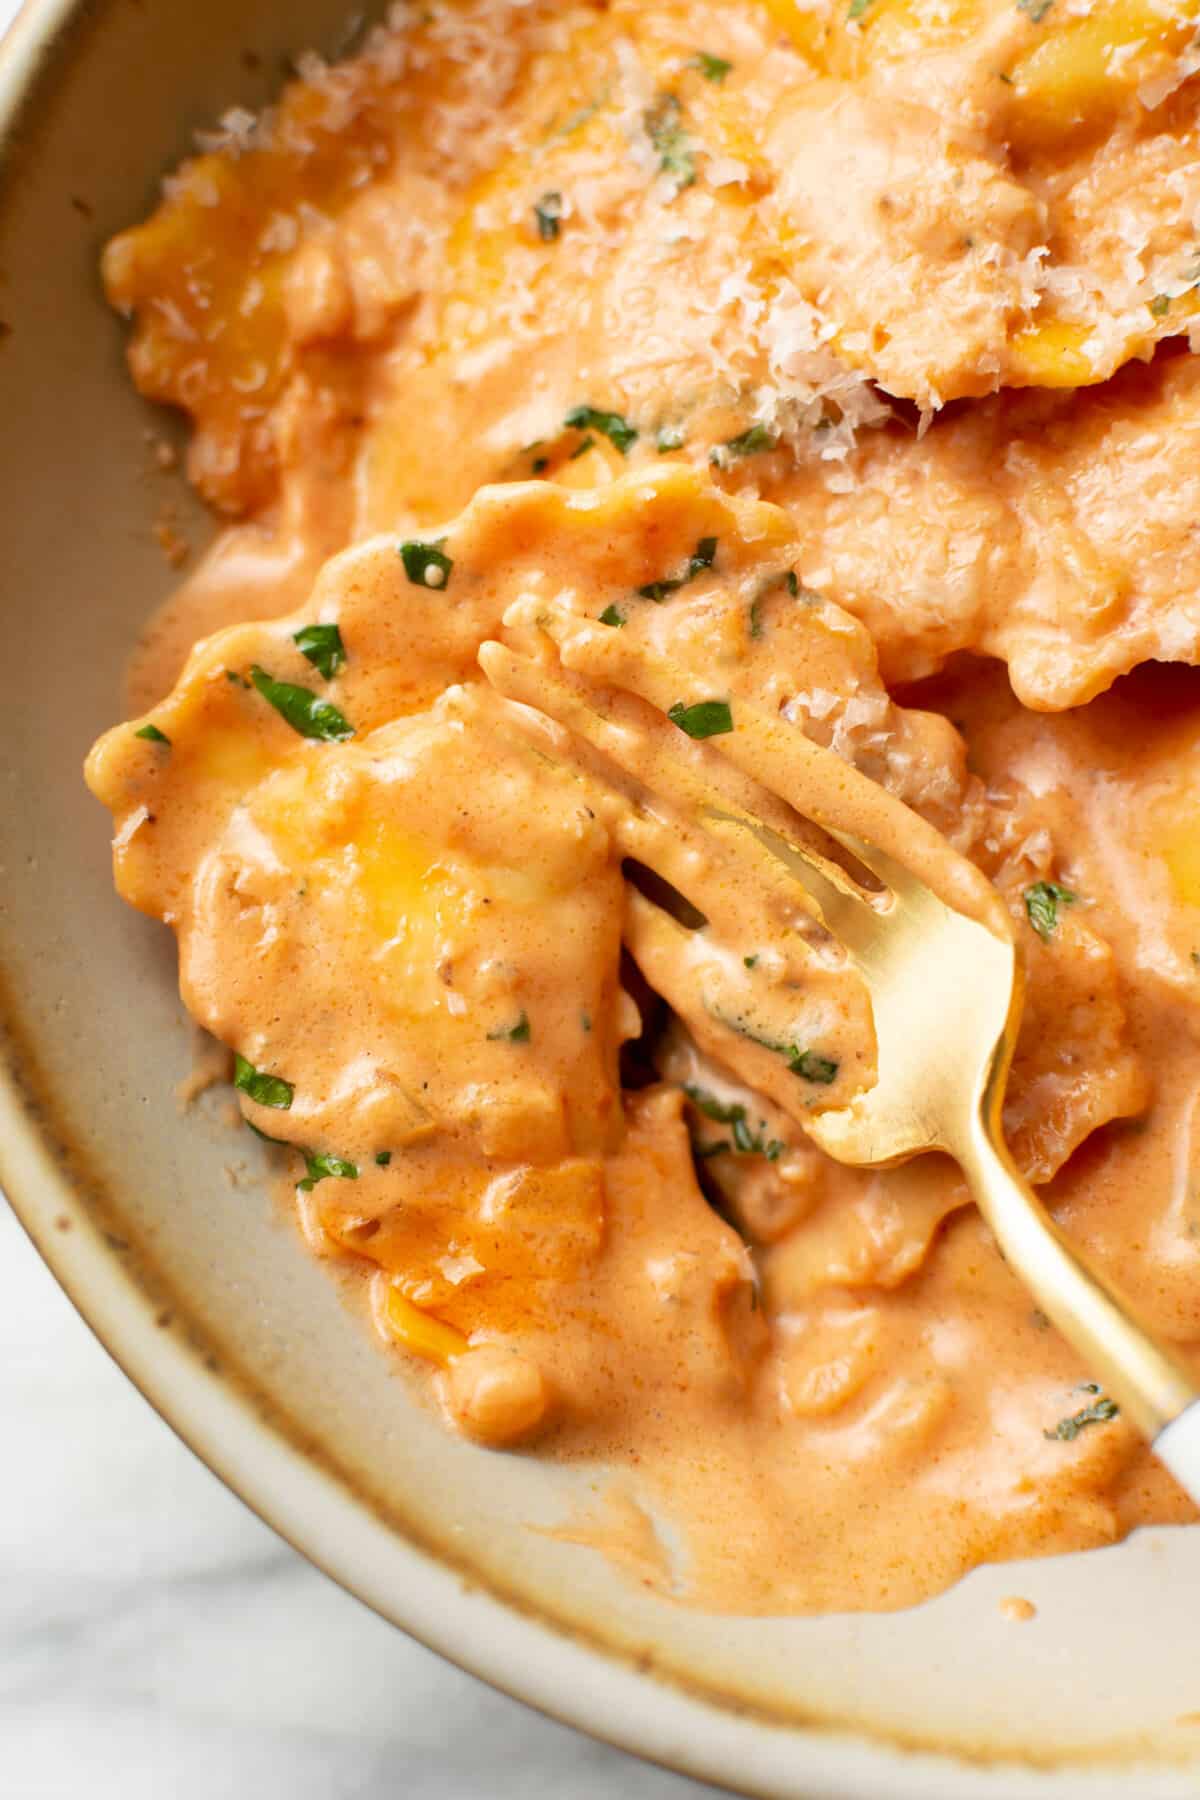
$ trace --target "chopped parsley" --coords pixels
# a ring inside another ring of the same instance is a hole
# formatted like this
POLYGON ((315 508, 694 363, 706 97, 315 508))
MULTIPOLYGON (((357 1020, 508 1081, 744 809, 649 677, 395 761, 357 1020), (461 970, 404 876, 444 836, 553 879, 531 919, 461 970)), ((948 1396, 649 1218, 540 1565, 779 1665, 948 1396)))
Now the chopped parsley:
POLYGON ((170 747, 171 739, 152 723, 147 723, 138 729, 135 734, 137 738, 170 747))
POLYGON ((678 191, 691 185, 697 180, 695 158, 686 133, 681 123, 681 107, 677 96, 664 92, 644 114, 643 122, 648 137, 658 156, 660 171, 673 179, 678 191))
POLYGON ((307 660, 328 680, 332 680, 344 665, 346 660, 345 647, 337 624, 313 624, 302 628, 293 635, 293 641, 307 660))
POLYGON ((703 51, 698 51, 690 60, 689 66, 702 74, 705 79, 716 84, 722 83, 734 65, 725 58, 703 51))
POLYGON ((822 1055, 810 1049, 801 1049, 792 1042, 781 1042, 761 1035, 748 1027, 744 1021, 718 1013, 717 1017, 728 1027, 758 1046, 787 1059, 788 1071, 816 1085, 830 1085, 836 1079, 840 1065, 836 1060, 822 1055))
POLYGON ((306 1176, 298 1184, 299 1190, 307 1192, 311 1191, 319 1181, 327 1178, 358 1179, 359 1167, 352 1161, 325 1153, 310 1154, 306 1155, 306 1176))
POLYGON ((718 1123, 732 1123, 735 1117, 745 1118, 745 1105, 724 1102, 709 1091, 695 1084, 685 1083, 682 1090, 694 1106, 706 1117, 718 1123))
POLYGON ((557 191, 548 191, 542 195, 533 208, 538 236, 544 242, 553 242, 559 237, 563 210, 563 195, 557 191))
POLYGON ((296 1147, 288 1140, 279 1138, 265 1132, 247 1118, 243 1118, 243 1122, 261 1141, 289 1149, 296 1147))
POLYGON ((353 729, 338 708, 304 687, 276 680, 258 665, 251 667, 251 679, 255 688, 299 734, 307 738, 338 742, 347 740, 354 735, 353 729))
POLYGON ((679 425, 665 425, 658 430, 655 441, 657 450, 661 453, 665 453, 681 449, 685 441, 685 435, 683 427, 679 425))
POLYGON ((442 550, 446 540, 442 538, 431 542, 410 540, 400 543, 399 552, 408 578, 413 584, 435 589, 445 588, 449 581, 454 562, 442 550))
MULTIPOLYGON (((684 1091, 692 1105, 708 1119, 732 1127, 733 1149, 739 1153, 763 1155, 769 1161, 776 1161, 787 1147, 781 1140, 765 1138, 762 1120, 758 1134, 752 1132, 747 1122, 745 1106, 739 1103, 725 1103, 711 1092, 693 1084, 684 1084, 684 1091)), ((730 1146, 724 1142, 716 1146, 703 1148, 702 1154, 710 1155, 730 1146)))
POLYGON ((570 454, 568 460, 577 460, 595 445, 595 437, 589 433, 580 442, 570 454))
POLYGON ((758 453, 774 450, 778 443, 777 437, 760 423, 752 426, 739 435, 711 448, 709 456, 709 464, 720 469, 727 469, 734 462, 758 453))
POLYGON ((620 628, 627 622, 615 605, 610 603, 599 615, 599 622, 614 628, 620 628))
POLYGON ((1028 16, 1033 24, 1040 24, 1049 12, 1053 4, 1053 0, 1017 0, 1017 8, 1028 16))
POLYGON ((591 119, 608 98, 607 86, 596 99, 580 108, 570 115, 560 124, 552 122, 547 134, 547 142, 571 135, 591 119))
POLYGON ((742 960, 745 968, 752 971, 757 965, 759 961, 759 956, 756 952, 755 954, 744 956, 742 960))
POLYGON ((851 0, 846 15, 847 22, 856 22, 864 16, 874 0, 851 0))
POLYGON ((749 634, 752 639, 760 639, 763 635, 763 623, 761 615, 762 602, 778 587, 783 586, 791 597, 798 597, 803 593, 807 601, 818 597, 801 588, 794 570, 787 570, 780 574, 769 577, 761 586, 749 609, 749 634))
POLYGON ((1049 941, 1057 927, 1059 908, 1075 904, 1078 897, 1074 892, 1054 882, 1040 881, 1024 890, 1024 903, 1030 925, 1044 941, 1049 941))
POLYGON ((696 548, 681 575, 646 584, 637 590, 638 596, 659 603, 697 576, 713 567, 718 543, 717 537, 705 537, 698 541, 696 548))
POLYGON ((294 1095, 294 1086, 282 1078, 261 1072, 239 1053, 235 1053, 235 1065, 234 1086, 258 1104, 267 1107, 280 1110, 290 1110, 294 1095))
POLYGON ((385 1150, 377 1152, 374 1159, 377 1166, 384 1167, 388 1166, 391 1162, 393 1153, 389 1150, 385 1150))
POLYGON ((1084 1383, 1079 1391, 1097 1396, 1091 1402, 1072 1415, 1060 1419, 1052 1429, 1043 1431, 1045 1439, 1072 1442, 1088 1425, 1107 1422, 1119 1416, 1119 1408, 1115 1401, 1102 1394, 1096 1383, 1084 1383))
POLYGON ((793 1049, 789 1057, 788 1067, 790 1072, 814 1084, 829 1085, 835 1080, 840 1067, 837 1061, 807 1049, 803 1050, 793 1049))
POLYGON ((248 690, 251 684, 245 677, 236 671, 226 668, 224 672, 227 679, 231 684, 236 685, 248 690))
POLYGON ((639 434, 637 428, 633 426, 620 414, 601 410, 587 404, 581 404, 569 411, 564 420, 564 427, 586 431, 593 430, 608 438, 622 455, 626 455, 639 434))
POLYGON ((1170 296, 1164 293, 1158 293, 1149 301, 1149 309, 1153 317, 1160 318, 1166 315, 1170 308, 1171 302, 1170 296))
POLYGON ((530 1022, 523 1008, 516 1022, 510 1026, 503 1026, 486 1034, 489 1041, 506 1041, 514 1043, 525 1043, 530 1042, 531 1034, 530 1022))
POLYGON ((711 699, 688 705, 678 702, 669 708, 667 717, 680 729, 694 739, 703 739, 732 732, 733 724, 730 704, 724 700, 711 699))

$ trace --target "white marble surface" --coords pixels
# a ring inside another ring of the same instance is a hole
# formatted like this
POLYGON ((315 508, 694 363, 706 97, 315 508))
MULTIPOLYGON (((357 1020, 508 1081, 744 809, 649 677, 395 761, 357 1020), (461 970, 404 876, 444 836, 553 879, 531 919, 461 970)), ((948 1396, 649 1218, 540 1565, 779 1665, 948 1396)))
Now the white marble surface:
MULTIPOLYGON (((180 1443, 109 1360, 55 1284, 0 1197, 0 1797, 4 1800, 418 1800, 593 1800, 687 1800, 711 1791, 644 1765, 541 1718, 465 1676, 388 1626, 314 1570, 243 1507, 180 1443)), ((16 10, 16 0, 0 0, 0 36, 16 10)))
POLYGON ((91 1337, 0 1199, 0 1774, 2 1800, 391 1800, 596 1800, 691 1800, 712 1791, 648 1766, 538 1717, 452 1668, 377 1618, 302 1560, 243 1507, 174 1437, 91 1337))

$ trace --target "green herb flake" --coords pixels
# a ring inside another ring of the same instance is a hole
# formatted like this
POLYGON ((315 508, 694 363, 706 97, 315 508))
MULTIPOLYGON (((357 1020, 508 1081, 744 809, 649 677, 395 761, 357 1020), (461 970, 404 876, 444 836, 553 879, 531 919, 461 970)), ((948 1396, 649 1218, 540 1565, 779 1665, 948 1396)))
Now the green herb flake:
POLYGON ((572 429, 593 430, 608 438, 622 455, 626 455, 639 435, 637 428, 633 426, 620 414, 601 410, 587 404, 582 404, 571 409, 564 418, 564 427, 572 429))
POLYGON ((610 603, 599 615, 599 622, 614 628, 624 627, 626 620, 615 605, 610 603))
POLYGON ((1152 315, 1157 318, 1162 318, 1168 313, 1171 303, 1170 296, 1164 293, 1155 295, 1149 302, 1149 309, 1152 315))
POLYGON ((808 602, 815 600, 816 596, 801 588, 794 570, 788 570, 764 580, 749 609, 749 634, 752 639, 761 639, 764 634, 764 623, 762 617, 762 606, 770 594, 782 586, 791 597, 802 597, 808 602))
POLYGON ((328 680, 332 680, 344 665, 346 660, 345 649, 338 624, 313 624, 302 628, 293 635, 293 641, 306 659, 328 680))
POLYGON ((787 1059, 789 1072, 817 1085, 830 1085, 836 1078, 840 1066, 837 1061, 808 1049, 801 1050, 794 1043, 782 1042, 763 1036, 752 1029, 741 1019, 724 1015, 718 1011, 715 1015, 724 1025, 758 1046, 787 1059))
POLYGON ((487 1041, 506 1041, 514 1043, 528 1043, 531 1038, 531 1029, 528 1017, 523 1008, 516 1022, 510 1026, 503 1026, 487 1033, 487 1041))
POLYGON ((448 585, 454 563, 443 551, 446 538, 430 542, 408 540, 401 543, 399 551, 408 579, 414 584, 432 589, 442 589, 448 585))
POLYGON ((596 441, 593 435, 587 434, 570 454, 568 461, 577 460, 594 447, 596 441))
POLYGON ((549 463, 549 458, 543 455, 534 458, 531 467, 534 474, 540 475, 545 471, 549 463))
POLYGON ((170 747, 171 739, 152 723, 147 723, 138 729, 134 734, 136 738, 170 747))
POLYGON ((1039 881, 1025 890, 1023 898, 1029 923, 1043 941, 1049 941, 1057 927, 1059 908, 1076 904, 1078 897, 1074 892, 1054 882, 1039 881))
POLYGON ((694 739, 703 739, 732 732, 733 728, 731 708, 726 700, 709 699, 688 706, 679 701, 669 708, 667 716, 677 727, 694 739))
POLYGON ((821 1055, 811 1050, 801 1050, 791 1049, 788 1063, 789 1072, 811 1083, 818 1085, 831 1085, 839 1073, 839 1063, 835 1060, 821 1055))
POLYGON ((678 425, 668 425, 660 428, 656 435, 655 445, 658 452, 667 453, 681 449, 685 441, 685 433, 683 427, 678 425))
POLYGON ((659 603, 697 576, 713 567, 719 540, 715 537, 705 537, 699 541, 683 572, 680 576, 646 584, 637 590, 638 596, 659 603))
POLYGON ((688 66, 696 70, 708 81, 720 85, 731 71, 733 64, 725 58, 703 51, 699 51, 691 58, 688 66))
POLYGON ((1017 9, 1028 16, 1032 23, 1036 25, 1041 23, 1051 9, 1054 0, 1017 0, 1017 9))
POLYGON ((742 960, 745 968, 752 971, 757 965, 759 961, 759 956, 756 952, 755 954, 744 956, 742 960))
POLYGON ((729 1140, 717 1140, 708 1144, 692 1143, 693 1155, 702 1160, 707 1160, 724 1152, 732 1152, 734 1147, 729 1140))
POLYGON ((392 1159, 392 1151, 388 1150, 383 1150, 375 1154, 374 1160, 377 1166, 384 1167, 388 1166, 392 1159))
POLYGON ((778 443, 777 437, 760 423, 752 426, 739 435, 711 448, 709 455, 709 463, 720 470, 728 469, 734 462, 756 454, 774 450, 778 443))
POLYGON ((282 1078, 261 1072, 239 1053, 235 1053, 235 1065, 234 1086, 259 1105, 279 1110, 289 1110, 292 1104, 294 1095, 294 1086, 282 1078))
POLYGON ((732 1145, 726 1142, 702 1149, 701 1155, 713 1155, 719 1149, 732 1149, 742 1154, 764 1155, 768 1161, 776 1161, 786 1147, 783 1141, 765 1138, 763 1120, 758 1133, 753 1132, 747 1122, 745 1106, 739 1103, 725 1103, 711 1092, 693 1084, 685 1084, 683 1090, 692 1105, 708 1119, 732 1127, 733 1140, 732 1145))
POLYGON ((294 1148, 291 1141, 275 1137, 267 1133, 247 1118, 243 1118, 243 1123, 251 1130, 254 1135, 264 1142, 289 1149, 294 1148))
POLYGON ((1044 1431, 1043 1435, 1047 1440, 1068 1442, 1072 1441, 1089 1425, 1108 1422, 1119 1416, 1119 1408, 1115 1401, 1101 1393, 1096 1384, 1084 1384, 1082 1391, 1099 1396, 1072 1415, 1060 1419, 1052 1429, 1044 1431))
POLYGON ((744 1119, 746 1110, 742 1104, 731 1104, 720 1101, 715 1095, 695 1084, 685 1084, 683 1090, 689 1100, 704 1116, 718 1123, 732 1123, 735 1118, 744 1119))
POLYGON ((592 1029, 592 1019, 590 1013, 586 1010, 581 1010, 580 1015, 580 1023, 582 1031, 586 1034, 591 1033, 592 1029))
POLYGON ((249 691, 251 685, 249 681, 242 675, 236 671, 226 668, 224 671, 226 678, 231 684, 238 686, 249 691))
POLYGON ((864 16, 874 0, 851 0, 846 15, 847 22, 856 22, 864 16))
POLYGON ((251 667, 251 679, 255 688, 295 731, 306 738, 338 742, 345 741, 354 735, 353 729, 338 708, 304 687, 276 680, 258 665, 251 667))
POLYGON ((563 212, 563 195, 557 191, 548 191, 542 195, 533 208, 538 236, 544 242, 553 242, 559 237, 563 212))
POLYGON ((581 107, 571 114, 560 124, 553 120, 547 130, 547 141, 552 141, 571 135, 592 119, 609 97, 609 90, 606 86, 597 98, 581 107))
POLYGON ((301 1191, 310 1192, 322 1179, 333 1178, 356 1180, 359 1176, 358 1166, 352 1161, 325 1153, 306 1154, 306 1176, 297 1184, 301 1191))
POLYGON ((682 123, 680 102, 674 94, 666 93, 659 96, 643 116, 645 130, 658 157, 660 170, 674 180, 677 190, 690 186, 696 181, 696 168, 694 155, 682 123))

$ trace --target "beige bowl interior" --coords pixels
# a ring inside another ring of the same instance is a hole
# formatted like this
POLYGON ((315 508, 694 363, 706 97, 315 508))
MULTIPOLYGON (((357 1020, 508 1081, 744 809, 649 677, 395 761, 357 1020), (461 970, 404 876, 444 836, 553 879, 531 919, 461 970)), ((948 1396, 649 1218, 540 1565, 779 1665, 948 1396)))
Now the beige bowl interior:
POLYGON ((1195 1597, 1200 1590, 1200 1531, 1149 1530, 1115 1551, 979 1572, 937 1602, 894 1616, 762 1621, 707 1617, 658 1602, 617 1575, 596 1553, 529 1529, 557 1523, 605 1478, 457 1445, 408 1397, 404 1377, 258 1185, 230 1187, 223 1165, 249 1151, 200 1111, 181 1118, 172 1092, 192 1057, 167 933, 122 907, 111 894, 106 819, 82 788, 79 764, 92 738, 116 717, 121 662, 140 622, 173 581, 151 529, 166 496, 197 543, 209 529, 200 511, 152 469, 144 433, 165 423, 135 398, 122 365, 122 332, 101 303, 95 261, 105 236, 141 214, 194 129, 234 103, 261 104, 278 83, 287 51, 338 48, 348 0, 44 1, 27 8, 0 59, 0 334, 0 600, 4 657, 0 926, 11 1071, 0 1095, 0 1175, 31 1233, 103 1340, 186 1439, 273 1524, 379 1610, 498 1685, 616 1742, 735 1787, 776 1794, 904 1796, 1194 1794, 1200 1763, 1200 1680, 1195 1597), (1023 1627, 1002 1620, 997 1603, 1012 1592, 1034 1599, 1040 1616, 1023 1627))

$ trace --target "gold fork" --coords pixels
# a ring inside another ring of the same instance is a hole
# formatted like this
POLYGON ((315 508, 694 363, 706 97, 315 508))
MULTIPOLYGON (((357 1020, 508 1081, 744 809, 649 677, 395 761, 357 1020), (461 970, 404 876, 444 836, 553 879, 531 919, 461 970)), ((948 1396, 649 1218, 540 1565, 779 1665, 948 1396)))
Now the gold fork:
MULTIPOLYGON (((704 863, 736 867, 738 881, 796 899, 842 946, 866 985, 877 1039, 877 1079, 845 1107, 805 1114, 805 1127, 821 1149, 847 1165, 884 1165, 932 1150, 956 1159, 1009 1265, 1193 1499, 1200 1503, 1200 1387, 1137 1320, 1131 1308, 1067 1240, 1017 1168, 1005 1143, 1000 1115, 1023 1003, 1023 976, 1008 913, 992 885, 910 808, 784 720, 739 699, 730 706, 730 727, 697 750, 660 717, 650 732, 631 731, 618 710, 631 692, 662 716, 697 692, 698 678, 612 629, 564 614, 540 615, 540 647, 528 655, 496 642, 483 645, 479 661, 495 689, 557 723, 631 778, 645 798, 634 853, 706 915, 730 910, 715 893, 706 897, 704 863), (838 844, 882 885, 871 892, 795 830, 782 829, 779 800, 838 844), (668 816, 653 819, 655 797, 667 800, 668 816), (745 779, 730 785, 728 764, 745 779)), ((687 929, 635 892, 632 913, 658 935, 687 929)))

